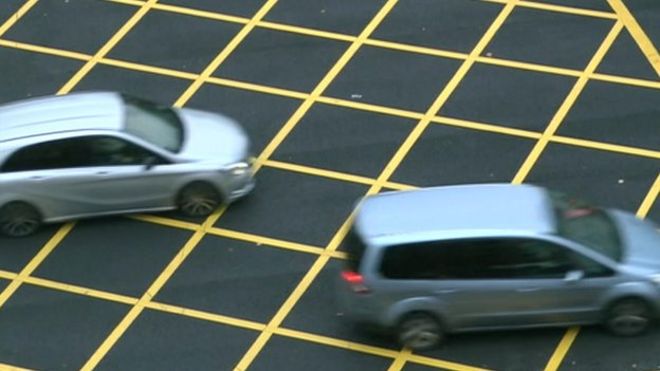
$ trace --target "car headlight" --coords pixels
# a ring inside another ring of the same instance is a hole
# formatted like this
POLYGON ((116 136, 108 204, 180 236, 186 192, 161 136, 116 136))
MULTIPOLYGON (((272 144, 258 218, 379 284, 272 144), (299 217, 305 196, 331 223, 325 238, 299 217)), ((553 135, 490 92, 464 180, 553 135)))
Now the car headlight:
POLYGON ((660 274, 654 274, 650 276, 650 279, 655 283, 659 285, 660 285, 660 274))
POLYGON ((232 164, 228 168, 228 170, 232 176, 242 176, 246 174, 250 171, 251 167, 249 163, 245 162, 240 162, 232 164))

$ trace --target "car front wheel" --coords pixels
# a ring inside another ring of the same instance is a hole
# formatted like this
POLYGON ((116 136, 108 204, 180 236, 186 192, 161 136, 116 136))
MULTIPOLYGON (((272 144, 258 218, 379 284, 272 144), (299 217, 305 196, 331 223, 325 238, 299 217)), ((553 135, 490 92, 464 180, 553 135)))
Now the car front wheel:
POLYGON ((634 336, 642 333, 648 328, 652 321, 651 312, 648 306, 642 299, 630 298, 618 301, 611 305, 606 315, 605 324, 609 331, 616 335, 623 336, 634 336))
POLYGON ((444 332, 438 320, 431 315, 426 313, 412 313, 404 318, 400 323, 398 329, 398 340, 401 345, 409 348, 415 351, 420 351, 432 349, 438 346, 444 338, 444 332))
POLYGON ((218 207, 219 207, 222 201, 220 194, 216 191, 214 187, 206 183, 192 183, 184 188, 180 193, 177 202, 179 210, 185 215, 193 217, 204 217, 209 215, 218 207))
POLYGON ((23 202, 11 202, 0 208, 0 232, 5 235, 11 237, 22 237, 27 236, 35 232, 41 226, 41 218, 39 212, 32 206, 23 202))

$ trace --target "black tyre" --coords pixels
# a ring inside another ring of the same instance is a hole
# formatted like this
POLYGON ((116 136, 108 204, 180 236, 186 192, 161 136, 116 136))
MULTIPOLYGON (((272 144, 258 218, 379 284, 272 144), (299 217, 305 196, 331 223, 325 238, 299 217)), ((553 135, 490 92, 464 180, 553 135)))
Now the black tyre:
POLYGON ((193 217, 204 217, 209 215, 219 207, 222 202, 222 199, 220 195, 213 186, 206 183, 192 183, 184 188, 180 193, 177 202, 179 210, 185 215, 193 217))
POLYGON ((0 233, 7 236, 14 237, 23 237, 34 233, 41 226, 41 217, 38 211, 32 206, 23 202, 11 202, 0 208, 0 233))
POLYGON ((647 303, 640 299, 634 298, 626 298, 618 301, 611 305, 607 311, 605 321, 605 325, 610 332, 619 336, 633 336, 641 334, 648 329, 652 321, 651 311, 647 303))
POLYGON ((435 317, 429 314, 419 312, 408 315, 402 319, 398 327, 397 335, 399 343, 403 346, 407 347, 415 351, 422 351, 436 348, 444 340, 444 332, 440 323, 435 317))

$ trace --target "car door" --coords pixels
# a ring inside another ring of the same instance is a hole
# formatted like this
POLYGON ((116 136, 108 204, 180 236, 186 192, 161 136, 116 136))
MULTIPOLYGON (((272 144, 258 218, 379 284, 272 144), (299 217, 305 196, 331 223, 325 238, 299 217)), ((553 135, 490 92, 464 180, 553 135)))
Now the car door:
POLYGON ((89 136, 78 138, 77 148, 80 148, 78 155, 86 156, 82 163, 87 169, 86 177, 73 184, 69 192, 93 207, 95 212, 104 213, 161 208, 172 205, 173 195, 176 191, 175 180, 177 176, 183 172, 184 166, 177 164, 172 164, 162 157, 122 138, 111 136, 89 136))
POLYGON ((584 323, 595 322, 599 321, 601 299, 621 280, 614 270, 592 259, 556 242, 534 239, 521 239, 512 242, 516 247, 517 253, 527 257, 528 265, 519 270, 520 279, 524 281, 525 290, 520 290, 519 300, 525 304, 525 310, 519 314, 520 325, 527 325, 568 323, 584 323))
POLYGON ((520 257, 512 254, 511 245, 507 239, 495 238, 482 238, 467 240, 449 241, 438 243, 440 250, 444 250, 443 266, 439 269, 443 272, 436 282, 434 294, 447 309, 454 325, 460 329, 466 330, 486 328, 507 328, 521 325, 521 315, 529 309, 530 303, 522 299, 527 293, 535 291, 536 287, 532 282, 516 277, 510 266, 520 264, 520 257))

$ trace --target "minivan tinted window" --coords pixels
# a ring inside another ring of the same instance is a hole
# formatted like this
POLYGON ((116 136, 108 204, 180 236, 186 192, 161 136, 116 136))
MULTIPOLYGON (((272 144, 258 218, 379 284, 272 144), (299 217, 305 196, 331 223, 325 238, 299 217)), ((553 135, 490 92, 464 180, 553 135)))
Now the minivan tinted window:
POLYGON ((352 228, 348 233, 343 242, 342 246, 342 250, 346 251, 348 256, 345 264, 346 268, 354 272, 358 272, 366 247, 364 243, 358 234, 352 228))
POLYGON ((613 273, 605 267, 564 247, 540 240, 526 239, 477 239, 475 240, 465 240, 430 242, 393 246, 386 248, 382 258, 380 272, 384 277, 392 279, 519 279, 562 278, 570 270, 583 270, 589 276, 601 276, 613 273))

